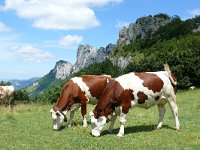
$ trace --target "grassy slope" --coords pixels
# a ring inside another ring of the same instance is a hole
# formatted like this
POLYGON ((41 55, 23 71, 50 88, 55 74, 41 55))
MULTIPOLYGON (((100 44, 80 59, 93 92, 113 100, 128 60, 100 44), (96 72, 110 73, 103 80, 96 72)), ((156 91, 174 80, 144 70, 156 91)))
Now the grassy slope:
MULTIPOLYGON (((52 130, 49 110, 53 105, 43 105, 43 106, 35 104, 31 105, 18 105, 13 113, 8 112, 7 108, 0 107, 0 149, 73 149, 113 149, 170 149, 198 149, 200 145, 200 105, 199 101, 200 93, 200 89, 190 91, 177 93, 177 101, 179 108, 181 131, 177 133, 174 129, 174 120, 168 105, 167 110, 164 120, 164 126, 161 130, 155 131, 158 115, 158 111, 156 107, 147 110, 136 108, 130 111, 125 129, 125 136, 122 138, 117 138, 116 135, 119 129, 119 124, 117 119, 113 134, 107 134, 105 130, 109 128, 107 124, 100 138, 95 138, 90 135, 91 125, 87 128, 84 128, 80 125, 81 121, 80 110, 75 117, 75 122, 78 123, 71 128, 64 128, 57 132, 52 130)), ((90 110, 94 107, 90 106, 90 110)))

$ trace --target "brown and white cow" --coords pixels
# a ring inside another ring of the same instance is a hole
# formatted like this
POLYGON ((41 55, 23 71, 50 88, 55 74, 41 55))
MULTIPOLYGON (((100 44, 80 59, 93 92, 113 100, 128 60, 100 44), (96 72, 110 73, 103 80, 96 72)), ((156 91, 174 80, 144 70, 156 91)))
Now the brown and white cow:
POLYGON ((14 102, 13 97, 14 91, 14 87, 12 86, 0 86, 0 104, 6 104, 6 106, 9 105, 9 110, 12 111, 13 110, 14 102))
POLYGON ((71 127, 72 121, 73 121, 74 113, 77 110, 81 107, 81 113, 83 117, 83 126, 87 126, 86 114, 87 109, 86 107, 87 103, 92 104, 97 104, 98 100, 101 96, 107 84, 110 80, 112 80, 110 76, 106 75, 97 76, 95 75, 84 75, 80 77, 75 77, 71 79, 65 84, 63 88, 60 96, 57 103, 54 106, 52 110, 51 108, 51 113, 53 121, 53 129, 58 130, 66 119, 66 113, 70 111, 70 118, 68 123, 68 127, 71 127))
POLYGON ((120 76, 114 80, 109 83, 104 92, 98 103, 92 113, 90 111, 91 121, 94 125, 91 133, 94 136, 100 136, 101 131, 105 125, 108 115, 112 115, 111 122, 109 129, 109 132, 111 132, 114 126, 114 123, 118 114, 120 118, 120 129, 117 136, 122 137, 124 134, 124 129, 126 118, 130 108, 138 107, 145 108, 149 108, 157 104, 159 111, 159 119, 157 129, 159 129, 162 127, 162 123, 165 112, 165 105, 167 102, 170 104, 173 114, 175 118, 175 129, 179 130, 178 109, 176 102, 176 97, 174 88, 172 84, 176 84, 175 80, 172 76, 168 66, 164 66, 166 71, 153 72, 131 73, 120 76))

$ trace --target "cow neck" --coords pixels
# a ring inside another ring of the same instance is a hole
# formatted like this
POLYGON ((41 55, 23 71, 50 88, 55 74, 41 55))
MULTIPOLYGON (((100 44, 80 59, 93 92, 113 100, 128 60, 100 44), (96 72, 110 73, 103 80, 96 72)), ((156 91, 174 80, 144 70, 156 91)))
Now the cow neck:
POLYGON ((60 97, 58 101, 55 106, 55 110, 56 109, 60 111, 65 111, 66 110, 68 105, 69 105, 69 101, 68 103, 69 97, 67 96, 67 92, 63 92, 63 93, 60 97))
POLYGON ((70 108, 68 108, 70 104, 70 94, 69 89, 71 82, 70 80, 63 88, 60 96, 57 103, 56 103, 54 107, 55 111, 57 110, 61 111, 65 111, 65 110, 70 108))
POLYGON ((109 114, 110 116, 110 113, 114 111, 115 107, 114 109, 114 102, 113 104, 114 98, 113 100, 114 93, 113 93, 114 91, 113 90, 114 80, 110 80, 110 82, 108 83, 106 88, 103 93, 104 93, 100 99, 98 103, 95 108, 94 112, 95 118, 97 118, 101 116, 106 116, 106 118, 109 114), (109 105, 109 113, 106 113, 105 111, 106 107, 108 107, 109 105))

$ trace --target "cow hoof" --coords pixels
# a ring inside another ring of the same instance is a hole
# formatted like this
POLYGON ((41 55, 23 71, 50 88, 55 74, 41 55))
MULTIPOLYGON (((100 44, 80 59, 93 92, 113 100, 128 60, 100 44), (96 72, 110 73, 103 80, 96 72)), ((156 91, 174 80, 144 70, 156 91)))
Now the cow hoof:
POLYGON ((154 130, 157 131, 161 129, 161 127, 157 128, 154 130))
POLYGON ((91 135, 94 137, 99 137, 100 135, 100 133, 95 130, 92 130, 91 135))
POLYGON ((118 132, 117 137, 122 138, 123 136, 120 132, 119 134, 118 132))
POLYGON ((176 132, 180 132, 180 129, 176 129, 176 132))
POLYGON ((85 128, 89 127, 88 126, 87 124, 82 126, 85 128))

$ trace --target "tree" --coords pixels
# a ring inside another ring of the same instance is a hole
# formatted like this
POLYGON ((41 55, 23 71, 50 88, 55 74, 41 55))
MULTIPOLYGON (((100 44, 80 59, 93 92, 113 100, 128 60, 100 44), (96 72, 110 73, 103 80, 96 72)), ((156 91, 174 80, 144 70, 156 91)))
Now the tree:
POLYGON ((14 99, 15 101, 21 103, 19 102, 25 103, 29 103, 30 101, 30 99, 27 91, 25 90, 21 90, 17 91, 14 91, 14 99))

